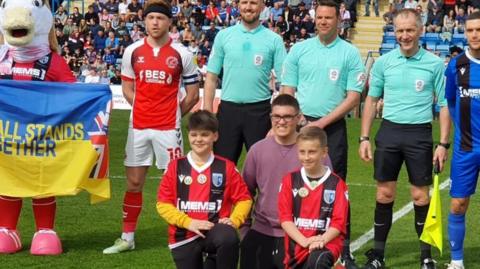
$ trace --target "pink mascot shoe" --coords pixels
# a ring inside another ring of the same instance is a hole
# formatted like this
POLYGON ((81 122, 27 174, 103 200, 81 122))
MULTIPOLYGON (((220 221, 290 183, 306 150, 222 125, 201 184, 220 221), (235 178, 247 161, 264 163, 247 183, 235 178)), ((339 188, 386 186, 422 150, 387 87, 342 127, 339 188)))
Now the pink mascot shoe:
POLYGON ((22 247, 20 237, 17 231, 15 230, 11 230, 4 228, 0 228, 0 253, 5 254, 12 254, 17 252, 21 250, 22 247))
POLYGON ((55 231, 51 230, 40 230, 35 233, 33 238, 31 247, 30 252, 33 255, 60 255, 63 251, 61 242, 55 231))

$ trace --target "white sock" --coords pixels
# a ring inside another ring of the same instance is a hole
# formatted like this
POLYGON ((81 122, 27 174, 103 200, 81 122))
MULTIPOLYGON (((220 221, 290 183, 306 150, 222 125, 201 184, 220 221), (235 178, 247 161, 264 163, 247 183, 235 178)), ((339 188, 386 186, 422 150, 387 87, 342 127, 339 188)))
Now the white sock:
POLYGON ((463 268, 464 267, 463 260, 452 260, 451 263, 453 265, 455 265, 463 268))
POLYGON ((123 232, 121 236, 121 239, 125 240, 129 242, 133 242, 134 240, 134 232, 126 232, 128 233, 123 232))

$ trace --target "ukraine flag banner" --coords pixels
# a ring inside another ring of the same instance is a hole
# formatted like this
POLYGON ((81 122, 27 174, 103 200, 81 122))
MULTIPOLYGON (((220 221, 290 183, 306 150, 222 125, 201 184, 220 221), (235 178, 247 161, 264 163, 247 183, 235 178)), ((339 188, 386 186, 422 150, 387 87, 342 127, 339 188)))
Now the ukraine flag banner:
POLYGON ((55 83, 23 81, 0 80, 0 195, 16 197, 34 197, 38 198, 51 196, 74 195, 84 189, 91 194, 91 202, 95 203, 110 198, 110 183, 108 177, 108 126, 111 107, 111 92, 108 85, 55 83))
POLYGON ((439 185, 439 180, 438 171, 436 167, 433 186, 432 195, 429 208, 424 226, 424 228, 420 238, 423 242, 427 243, 439 249, 441 256, 443 249, 443 237, 441 201, 439 185))

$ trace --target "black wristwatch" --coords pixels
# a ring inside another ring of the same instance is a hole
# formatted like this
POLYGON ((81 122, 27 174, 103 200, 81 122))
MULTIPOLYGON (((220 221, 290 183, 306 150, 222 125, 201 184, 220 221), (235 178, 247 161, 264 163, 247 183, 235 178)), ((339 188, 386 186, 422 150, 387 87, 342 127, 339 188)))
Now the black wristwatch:
POLYGON ((368 141, 371 139, 367 136, 360 136, 358 141, 360 142, 358 143, 362 143, 364 141, 368 141))
POLYGON ((439 143, 438 142, 437 147, 440 146, 441 146, 448 150, 450 148, 451 144, 449 143, 439 143))

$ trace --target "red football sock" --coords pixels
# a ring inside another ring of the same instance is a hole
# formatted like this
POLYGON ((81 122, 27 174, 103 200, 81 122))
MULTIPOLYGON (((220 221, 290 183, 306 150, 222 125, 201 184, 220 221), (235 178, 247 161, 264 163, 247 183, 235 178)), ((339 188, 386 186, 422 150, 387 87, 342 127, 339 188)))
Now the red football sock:
POLYGON ((123 232, 135 232, 137 223, 142 207, 142 192, 126 192, 124 197, 123 210, 123 232))
POLYGON ((21 210, 22 206, 22 199, 20 198, 4 196, 0 196, 0 227, 6 228, 12 230, 16 230, 17 225, 21 210))
POLYGON ((36 199, 32 199, 32 203, 35 220, 36 226, 37 231, 43 229, 54 229, 54 225, 56 209, 56 201, 55 197, 48 197, 46 198, 36 199))

